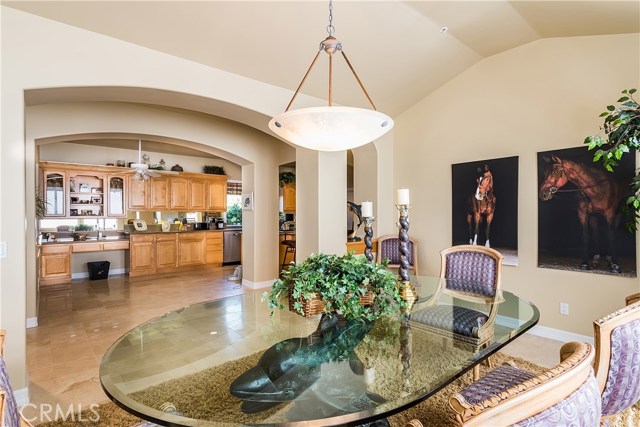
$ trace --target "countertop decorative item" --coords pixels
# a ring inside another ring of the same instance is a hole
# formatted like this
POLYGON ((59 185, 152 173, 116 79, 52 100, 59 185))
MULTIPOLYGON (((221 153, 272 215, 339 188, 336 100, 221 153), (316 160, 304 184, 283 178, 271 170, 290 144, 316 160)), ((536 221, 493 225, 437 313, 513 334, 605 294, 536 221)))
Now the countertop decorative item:
POLYGON ((386 263, 376 264, 363 257, 356 257, 352 251, 347 254, 340 256, 332 254, 313 254, 299 264, 291 264, 287 270, 283 270, 282 277, 274 283, 270 291, 264 292, 263 301, 267 301, 271 309, 284 309, 281 298, 289 298, 291 309, 305 316, 322 313, 330 314, 337 310, 346 320, 372 320, 385 315, 394 315, 399 313, 404 304, 400 296, 397 279, 391 271, 386 270, 386 263), (311 313, 305 313, 305 307, 317 310, 311 313), (325 303, 317 311, 318 303, 325 303), (366 304, 362 306, 361 299, 366 304))
POLYGON ((208 174, 225 175, 225 173, 224 168, 220 166, 210 165, 206 165, 202 167, 202 172, 208 174))
POLYGON ((178 164, 177 164, 172 167, 171 166, 171 171, 182 172, 183 172, 183 168, 178 164))
POLYGON ((145 231, 147 230, 147 226, 146 221, 139 219, 133 221, 133 224, 136 231, 145 231))

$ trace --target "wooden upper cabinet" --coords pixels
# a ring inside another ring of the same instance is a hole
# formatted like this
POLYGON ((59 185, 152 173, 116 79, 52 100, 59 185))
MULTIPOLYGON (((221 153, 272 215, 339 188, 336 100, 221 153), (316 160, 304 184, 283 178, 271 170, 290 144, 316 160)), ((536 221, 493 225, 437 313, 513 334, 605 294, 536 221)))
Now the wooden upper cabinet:
POLYGON ((170 200, 169 209, 174 210, 189 210, 189 180, 185 178, 179 177, 172 177, 170 180, 170 200))
POLYGON ((222 176, 218 177, 207 179, 207 189, 206 210, 209 211, 223 212, 227 210, 227 181, 226 176, 222 176))
POLYGON ((296 188, 295 184, 285 184, 283 187, 283 211, 287 213, 295 213, 296 209, 296 188))
POLYGON ((45 217, 63 217, 67 215, 66 204, 66 172, 59 170, 50 170, 42 169, 42 175, 43 183, 41 189, 42 193, 41 193, 43 205, 43 213, 45 217))
POLYGON ((147 209, 148 203, 147 204, 148 181, 142 180, 143 179, 137 180, 133 179, 133 175, 129 175, 127 178, 128 202, 128 209, 133 210, 143 210, 147 209))
POLYGON ((207 205, 206 201, 207 197, 207 188, 205 179, 191 178, 189 181, 188 189, 189 191, 189 209, 196 211, 204 211, 207 205))
POLYGON ((149 189, 149 201, 148 208, 151 210, 166 210, 170 209, 173 195, 169 177, 161 177, 159 178, 153 178, 148 181, 149 189))
POLYGON ((109 174, 107 177, 107 189, 105 193, 106 201, 107 216, 111 218, 123 218, 127 216, 126 180, 127 182, 126 175, 118 174, 109 174))

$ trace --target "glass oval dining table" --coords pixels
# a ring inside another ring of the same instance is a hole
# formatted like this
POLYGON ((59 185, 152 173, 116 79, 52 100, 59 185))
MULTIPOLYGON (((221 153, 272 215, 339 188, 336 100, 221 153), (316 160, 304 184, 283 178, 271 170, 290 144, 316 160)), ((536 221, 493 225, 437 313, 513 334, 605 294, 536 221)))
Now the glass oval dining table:
POLYGON ((505 290, 493 304, 497 305, 496 315, 491 319, 491 333, 482 343, 457 339, 457 334, 445 330, 456 327, 458 308, 489 312, 494 305, 436 294, 440 278, 420 276, 411 279, 419 298, 409 310, 371 322, 346 321, 339 316, 317 315, 307 318, 287 310, 271 312, 258 291, 187 306, 146 322, 128 332, 116 341, 103 356, 100 367, 100 380, 105 393, 121 408, 145 420, 166 426, 320 426, 357 425, 383 419, 425 400, 538 323, 539 312, 535 305, 505 290), (434 304, 434 297, 449 321, 439 323, 446 333, 442 334, 420 323, 421 314, 434 304))

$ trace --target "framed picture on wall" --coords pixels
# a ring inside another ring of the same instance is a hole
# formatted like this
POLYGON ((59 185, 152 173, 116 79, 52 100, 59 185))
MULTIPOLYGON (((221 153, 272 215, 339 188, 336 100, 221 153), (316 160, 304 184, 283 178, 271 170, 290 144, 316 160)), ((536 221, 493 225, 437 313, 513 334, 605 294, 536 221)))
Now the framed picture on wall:
POLYGON ((613 172, 608 172, 599 164, 593 164, 593 153, 584 146, 573 148, 538 152, 538 267, 564 270, 637 277, 635 233, 627 232, 623 225, 631 219, 623 213, 622 208, 630 194, 629 184, 634 176, 635 160, 633 156, 622 157, 613 172))
POLYGON ((253 200, 253 192, 249 193, 246 193, 242 194, 241 198, 242 202, 242 209, 245 210, 253 210, 254 203, 253 200))
POLYGON ((491 247, 504 254, 504 265, 518 265, 518 156, 512 157, 482 160, 452 164, 452 245, 471 244, 491 247))

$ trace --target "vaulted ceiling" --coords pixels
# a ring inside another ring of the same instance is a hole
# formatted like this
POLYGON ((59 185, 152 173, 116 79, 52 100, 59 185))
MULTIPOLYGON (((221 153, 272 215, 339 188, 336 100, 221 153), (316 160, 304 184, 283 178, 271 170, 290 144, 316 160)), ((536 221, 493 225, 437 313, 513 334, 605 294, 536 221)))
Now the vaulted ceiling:
MULTIPOLYGON (((393 116, 400 113, 457 75, 484 58, 542 38, 598 35, 640 32, 640 1, 349 1, 335 0, 333 7, 335 34, 379 110, 393 116)), ((2 1, 4 5, 230 72, 291 90, 296 88, 318 50, 319 42, 326 37, 329 12, 329 1, 266 1, 249 1, 2 1)), ((334 64, 334 102, 356 106, 367 106, 366 99, 340 57, 334 64)), ((328 62, 323 54, 302 91, 323 99, 327 97, 328 62)))

